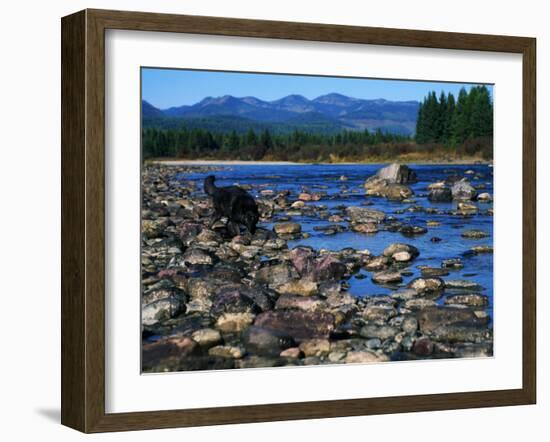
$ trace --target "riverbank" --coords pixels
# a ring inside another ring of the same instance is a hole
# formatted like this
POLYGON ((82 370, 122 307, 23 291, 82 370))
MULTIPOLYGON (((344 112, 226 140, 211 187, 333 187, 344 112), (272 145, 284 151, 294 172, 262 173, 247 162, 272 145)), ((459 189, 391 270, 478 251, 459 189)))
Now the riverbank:
MULTIPOLYGON (((382 165, 388 162, 380 159, 369 160, 353 162, 342 161, 328 162, 302 162, 280 161, 257 161, 203 159, 196 160, 186 159, 168 159, 159 158, 146 160, 146 164, 156 164, 170 166, 184 166, 188 165, 195 166, 200 166, 223 165, 227 166, 250 165, 267 165, 271 166, 284 165, 343 165, 363 164, 382 165)), ((410 165, 414 164, 419 165, 460 165, 477 164, 492 165, 493 161, 488 161, 478 158, 467 158, 448 161, 440 160, 436 160, 430 161, 426 159, 420 161, 412 159, 399 161, 400 164, 405 164, 410 165)))
POLYGON ((492 356, 492 170, 486 166, 390 168, 376 174, 378 167, 333 165, 320 168, 301 164, 289 169, 284 166, 261 163, 235 168, 215 162, 211 164, 149 165, 142 170, 142 290, 143 370, 147 372, 378 362, 425 359, 492 356), (233 238, 223 220, 211 226, 212 204, 202 188, 203 178, 215 173, 219 185, 237 183, 255 197, 262 217, 254 236, 244 230, 233 238))

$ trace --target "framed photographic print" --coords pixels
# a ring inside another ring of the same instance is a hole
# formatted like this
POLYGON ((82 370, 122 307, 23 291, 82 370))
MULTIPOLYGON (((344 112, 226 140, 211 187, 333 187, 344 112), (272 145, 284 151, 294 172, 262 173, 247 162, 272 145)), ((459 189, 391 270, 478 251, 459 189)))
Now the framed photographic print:
POLYGON ((62 423, 85 432, 96 432, 529 404, 536 399, 535 304, 536 225, 535 90, 535 40, 530 38, 95 10, 85 10, 62 19, 62 423))

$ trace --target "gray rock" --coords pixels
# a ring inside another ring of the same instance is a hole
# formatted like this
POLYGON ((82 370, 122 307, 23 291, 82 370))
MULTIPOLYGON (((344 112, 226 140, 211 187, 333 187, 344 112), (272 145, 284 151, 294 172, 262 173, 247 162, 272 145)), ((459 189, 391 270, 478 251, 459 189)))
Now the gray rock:
POLYGON ((255 326, 250 326, 243 334, 243 341, 249 353, 258 354, 268 356, 277 356, 283 351, 296 345, 291 336, 283 332, 274 331, 255 326))
POLYGON ((413 183, 417 181, 416 173, 412 170, 406 165, 395 163, 393 163, 381 169, 377 172, 377 176, 388 181, 390 183, 404 184, 413 183))
POLYGON ((467 179, 464 178, 456 182, 451 186, 452 198, 455 200, 473 200, 477 196, 477 192, 467 179))

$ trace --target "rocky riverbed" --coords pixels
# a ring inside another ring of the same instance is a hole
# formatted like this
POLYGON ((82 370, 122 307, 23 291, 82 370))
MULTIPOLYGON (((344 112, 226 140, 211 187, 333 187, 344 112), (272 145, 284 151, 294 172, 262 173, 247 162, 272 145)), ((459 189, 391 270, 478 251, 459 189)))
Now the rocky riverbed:
POLYGON ((210 227, 212 204, 200 185, 206 174, 224 175, 228 167, 146 165, 142 170, 142 370, 150 372, 376 362, 423 359, 491 356, 493 351, 492 310, 492 168, 438 169, 436 176, 420 168, 392 165, 358 177, 358 169, 343 175, 338 167, 325 175, 317 173, 314 185, 303 185, 287 171, 282 176, 263 173, 261 179, 239 184, 255 196, 262 216, 254 236, 246 232, 231 238, 223 219, 210 227))

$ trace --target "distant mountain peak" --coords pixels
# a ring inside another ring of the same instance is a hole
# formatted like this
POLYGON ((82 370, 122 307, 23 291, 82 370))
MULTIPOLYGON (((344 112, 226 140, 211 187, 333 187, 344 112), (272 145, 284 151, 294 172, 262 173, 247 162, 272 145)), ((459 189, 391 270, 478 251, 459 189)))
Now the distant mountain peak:
POLYGON ((259 122, 264 127, 279 127, 286 124, 306 130, 372 130, 379 129, 408 134, 414 133, 419 103, 415 101, 393 101, 382 98, 369 100, 356 98, 334 92, 323 95, 311 100, 299 94, 291 94, 273 101, 265 101, 253 96, 237 97, 228 94, 216 97, 209 96, 192 105, 186 105, 160 110, 151 105, 144 100, 142 106, 142 114, 144 118, 156 121, 163 117, 172 119, 174 125, 183 124, 186 120, 197 119, 217 121, 224 130, 232 124, 241 129, 246 121, 253 122, 256 126, 259 122))

